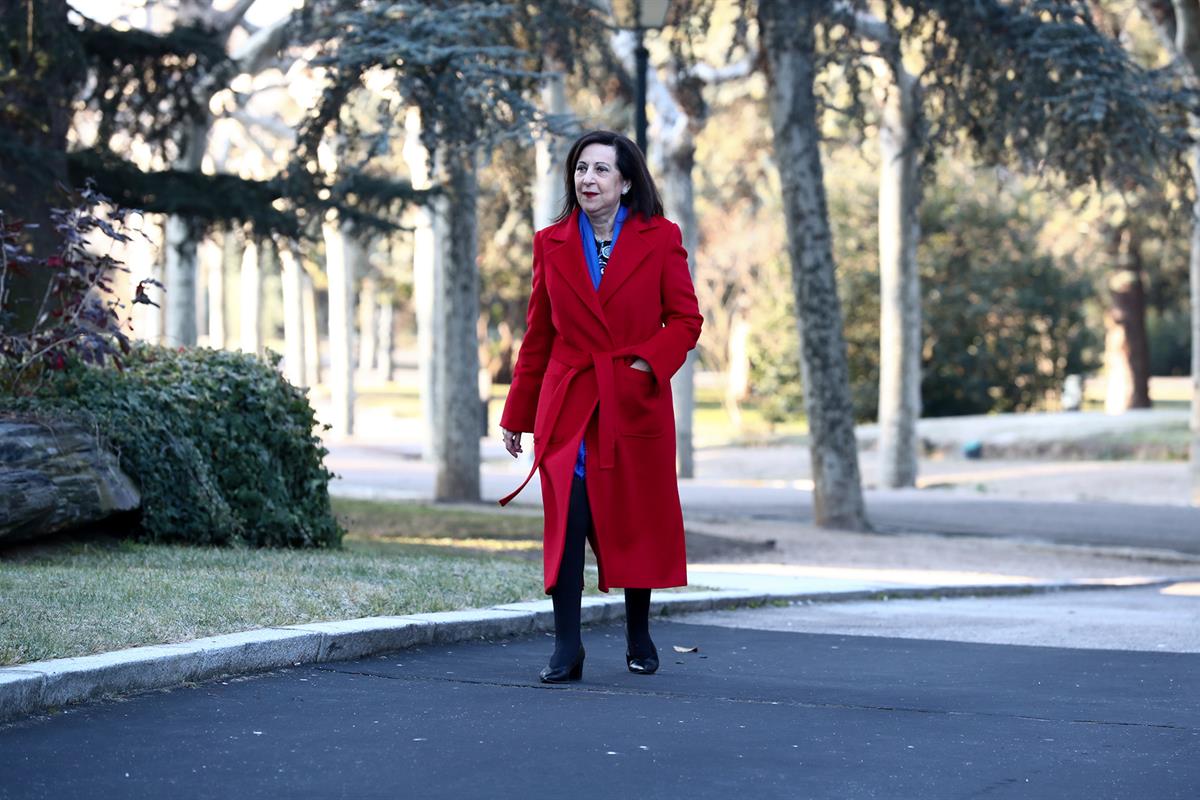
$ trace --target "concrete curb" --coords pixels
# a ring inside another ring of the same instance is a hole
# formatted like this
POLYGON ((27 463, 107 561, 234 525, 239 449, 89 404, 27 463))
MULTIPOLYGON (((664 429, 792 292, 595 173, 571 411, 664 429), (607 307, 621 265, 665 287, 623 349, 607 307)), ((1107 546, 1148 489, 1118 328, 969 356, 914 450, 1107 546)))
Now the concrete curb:
MULTIPOLYGON (((537 600, 471 610, 367 618, 260 629, 173 644, 145 646, 90 656, 49 660, 0 669, 0 723, 99 698, 293 666, 355 659, 410 647, 487 638, 503 638, 554 630, 551 600, 537 600)), ((952 586, 897 587, 848 591, 784 592, 731 590, 661 593, 652 602, 651 613, 660 616, 798 602, 817 603, 943 597, 998 596, 1126 588, 1157 588, 1176 583, 1178 579, 1123 582, 1102 581, 952 586)), ((584 597, 582 619, 588 625, 623 619, 623 597, 584 597)))

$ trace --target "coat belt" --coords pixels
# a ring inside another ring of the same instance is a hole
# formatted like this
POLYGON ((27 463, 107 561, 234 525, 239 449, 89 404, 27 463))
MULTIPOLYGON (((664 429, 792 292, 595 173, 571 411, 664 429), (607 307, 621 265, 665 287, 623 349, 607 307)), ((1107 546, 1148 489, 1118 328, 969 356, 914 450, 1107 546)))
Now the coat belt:
MULTIPOLYGON (((578 349, 559 339, 554 342, 550 357, 566 365, 570 368, 560 381, 545 412, 550 426, 543 434, 549 443, 554 427, 557 423, 571 383, 579 376, 590 370, 595 370, 599 407, 598 432, 599 451, 596 455, 599 469, 612 469, 615 461, 616 419, 616 394, 614 380, 614 359, 632 356, 628 348, 609 352, 591 352, 578 349)), ((535 443, 535 458, 529 474, 515 490, 498 502, 504 506, 523 490, 539 467, 546 448, 535 443)))

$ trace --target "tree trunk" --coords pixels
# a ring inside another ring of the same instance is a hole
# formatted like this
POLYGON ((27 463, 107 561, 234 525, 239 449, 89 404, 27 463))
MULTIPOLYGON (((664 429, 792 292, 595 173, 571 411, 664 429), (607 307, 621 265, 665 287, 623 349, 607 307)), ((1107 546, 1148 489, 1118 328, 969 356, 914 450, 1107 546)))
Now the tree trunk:
POLYGON ((831 237, 820 153, 819 112, 814 94, 815 66, 814 26, 820 4, 807 4, 798 9, 783 0, 760 0, 758 10, 759 29, 768 64, 768 97, 774 135, 774 153, 781 179, 801 348, 801 372, 811 443, 815 521, 821 527, 868 530, 861 486, 849 385, 846 349, 831 246, 831 237))
POLYGON ((359 265, 361 248, 355 240, 351 226, 334 219, 323 222, 323 234, 326 251, 326 270, 328 278, 328 332, 330 367, 328 382, 331 394, 331 416, 329 420, 334 433, 340 436, 350 436, 354 433, 353 328, 352 296, 356 269, 359 265))
POLYGON ((359 285, 358 312, 358 374, 365 379, 373 378, 375 373, 375 360, 377 345, 377 322, 376 317, 378 300, 377 281, 372 277, 363 277, 359 285))
MULTIPOLYGON (((444 317, 442 307, 443 256, 438 241, 444 237, 439 229, 444 219, 444 197, 432 197, 429 204, 412 209, 414 307, 417 325, 417 345, 421 414, 426 423, 422 443, 422 457, 429 462, 438 462, 438 447, 444 422, 440 415, 443 405, 439 399, 434 364, 434 343, 441 339, 440 326, 444 317)), ((429 170, 428 154, 419 139, 421 126, 419 112, 411 107, 405 118, 406 139, 402 154, 409 168, 413 189, 429 189, 432 185, 429 170)))
POLYGON ((306 273, 302 277, 302 324, 304 339, 304 356, 305 372, 303 378, 303 385, 309 387, 316 387, 320 382, 320 328, 317 321, 316 300, 316 293, 311 276, 306 273))
MULTIPOLYGON (((1200 506, 1200 143, 1192 147, 1191 160, 1194 195, 1189 270, 1191 317, 1191 369, 1192 391, 1190 409, 1190 485, 1189 498, 1192 505, 1200 506)), ((1141 0, 1139 6, 1147 20, 1153 25, 1163 43, 1179 67, 1189 87, 1194 90, 1200 87, 1200 7, 1192 0, 1173 0, 1170 4, 1141 0)), ((1200 115, 1192 114, 1189 118, 1193 136, 1200 130, 1200 115)))
MULTIPOLYGON (((647 144, 648 156, 659 167, 662 174, 664 209, 666 216, 680 226, 684 246, 689 255, 689 269, 694 279, 695 250, 698 245, 698 226, 694 205, 694 189, 692 173, 695 157, 695 138, 704 126, 702 83, 686 72, 676 76, 669 86, 658 77, 657 70, 648 70, 647 101, 655 110, 654 141, 658 149, 647 144)), ((692 350, 671 380, 676 429, 677 474, 682 478, 694 478, 693 418, 694 414, 694 369, 696 351, 692 350)), ((622 31, 612 37, 612 47, 632 75, 638 69, 636 55, 638 38, 628 31, 622 31)))
POLYGON ((1110 307, 1106 316, 1105 356, 1106 388, 1105 411, 1110 414, 1119 414, 1132 409, 1149 408, 1151 403, 1148 391, 1149 383, 1149 355, 1145 324, 1145 292, 1140 272, 1132 270, 1118 270, 1109 276, 1110 307))
POLYGON ((878 414, 879 432, 880 487, 898 488, 915 486, 918 470, 917 420, 920 414, 921 332, 921 301, 917 261, 919 192, 918 160, 920 149, 913 136, 919 110, 918 82, 899 63, 890 70, 893 79, 887 90, 880 127, 879 241, 880 273, 880 377, 878 414))
MULTIPOLYGON (((565 155, 560 140, 549 132, 540 132, 535 143, 535 176, 533 188, 533 218, 535 231, 548 226, 557 214, 563 201, 562 162, 565 155)), ((541 93, 542 109, 547 115, 560 116, 569 113, 565 91, 565 80, 561 65, 548 57, 543 70, 550 74, 543 83, 541 93)))
POLYGON ((248 241, 242 255, 239 291, 240 297, 239 307, 240 317, 240 349, 249 353, 260 353, 262 348, 261 327, 262 273, 260 261, 260 242, 248 241))
MULTIPOLYGON (((142 279, 161 279, 158 258, 162 237, 161 216, 155 215, 144 219, 142 235, 136 236, 126 245, 126 265, 130 268, 129 283, 135 287, 142 279)), ((138 304, 129 308, 130 322, 134 336, 143 341, 158 344, 162 329, 162 308, 154 305, 138 304)), ((163 292, 152 287, 146 292, 154 301, 163 304, 163 292)))
POLYGON ((745 294, 741 294, 733 307, 729 329, 728 346, 728 368, 725 392, 725 407, 735 430, 741 434, 743 426, 740 404, 748 395, 750 384, 750 364, 749 347, 752 328, 749 317, 749 297, 745 294))
MULTIPOLYGON (((169 346, 195 346, 197 339, 197 225, 191 220, 171 214, 166 220, 165 276, 164 339, 169 346)), ((175 169, 191 173, 199 172, 207 146, 210 119, 205 111, 203 117, 188 119, 183 123, 185 140, 182 155, 174 164, 175 169)))
POLYGON ((134 482, 120 470, 118 457, 102 447, 94 431, 69 423, 48 424, 0 419, 0 544, 39 537, 103 519, 116 512, 134 510, 140 506, 140 494, 134 482))
POLYGON ((197 338, 197 311, 195 302, 197 273, 197 244, 195 234, 189 221, 184 218, 172 215, 167 218, 165 229, 166 239, 164 278, 165 292, 163 342, 169 346, 195 346, 197 338))
MULTIPOLYGON (((25 232, 36 256, 49 257, 59 249, 58 235, 50 221, 50 209, 64 204, 58 185, 69 185, 66 156, 67 136, 73 116, 72 105, 77 85, 87 75, 78 38, 67 20, 68 6, 66 0, 0 0, 0 74, 4 75, 0 90, 0 210, 9 222, 19 219, 38 226, 25 232)), ((50 270, 29 270, 24 274, 7 276, 5 310, 14 314, 9 322, 12 331, 26 331, 32 328, 51 276, 50 270)))
POLYGON ((284 374, 291 383, 298 386, 306 385, 305 335, 303 301, 304 273, 292 250, 286 246, 279 249, 284 319, 284 374))
MULTIPOLYGON (((1194 206, 1189 267, 1191 314, 1191 371, 1192 387, 1190 425, 1191 442, 1190 453, 1190 503, 1195 506, 1200 506, 1200 143, 1192 147, 1192 165, 1194 186, 1197 199, 1194 206)), ((1200 128, 1200 120, 1193 120, 1193 129, 1200 128)), ((1200 39, 1200 30, 1196 30, 1195 36, 1200 39)))
POLYGON ((223 281, 232 283, 236 276, 237 284, 237 291, 226 291, 223 311, 226 322, 225 331, 225 347, 232 347, 234 339, 230 320, 237 319, 240 327, 240 316, 241 298, 240 275, 241 266, 244 256, 245 243, 242 239, 242 234, 239 228, 230 225, 223 233, 222 248, 222 259, 223 281))
POLYGON ((225 302, 225 282, 223 246, 209 238, 201 245, 200 262, 205 278, 207 325, 207 346, 216 349, 223 349, 226 343, 225 302))
MULTIPOLYGON (((665 152, 664 200, 668 217, 679 225, 688 258, 690 272, 694 279, 696 251, 698 244, 698 223, 695 211, 692 172, 695 153, 695 141, 689 126, 685 127, 673 141, 664 141, 665 152)), ((695 478, 693 423, 695 402, 694 373, 696 349, 688 353, 683 364, 671 380, 676 426, 677 475, 681 478, 695 478)))
POLYGON ((393 380, 395 372, 394 352, 394 333, 395 323, 394 300, 391 292, 384 292, 380 299, 377 317, 377 340, 378 344, 374 369, 382 382, 389 382, 393 380))
POLYGON ((437 446, 435 501, 476 501, 480 500, 480 421, 479 360, 476 327, 480 313, 478 272, 476 261, 476 176, 473 155, 448 156, 443 170, 446 214, 445 235, 438 242, 445 268, 440 307, 442 312, 441 334, 434 343, 435 394, 441 406, 437 414, 442 420, 437 446))
POLYGON ((444 316, 443 306, 444 258, 439 242, 443 237, 445 198, 432 198, 430 205, 414 209, 413 259, 414 305, 417 327, 417 348, 421 414, 426 423, 422 447, 423 458, 428 461, 437 461, 441 430, 445 423, 441 415, 443 405, 439 396, 439 388, 435 375, 436 362, 435 343, 441 339, 444 316))

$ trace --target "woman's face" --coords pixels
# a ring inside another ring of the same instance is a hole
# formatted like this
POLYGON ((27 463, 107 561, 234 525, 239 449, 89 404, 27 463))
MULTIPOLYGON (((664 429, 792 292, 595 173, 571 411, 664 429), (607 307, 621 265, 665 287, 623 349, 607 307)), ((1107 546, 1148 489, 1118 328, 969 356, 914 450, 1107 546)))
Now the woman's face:
POLYGON ((630 182, 622 177, 617 168, 617 155, 614 146, 595 143, 586 146, 580 154, 575 166, 574 180, 578 203, 589 216, 604 216, 615 213, 623 192, 629 188, 630 182))

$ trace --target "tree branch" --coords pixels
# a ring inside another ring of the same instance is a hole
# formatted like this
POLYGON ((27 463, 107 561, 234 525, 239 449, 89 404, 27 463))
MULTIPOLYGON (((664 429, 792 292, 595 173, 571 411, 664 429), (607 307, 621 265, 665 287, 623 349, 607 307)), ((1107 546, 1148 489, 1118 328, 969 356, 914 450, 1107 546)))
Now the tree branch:
POLYGON ((258 0, 238 0, 234 7, 225 12, 221 13, 216 19, 216 26, 217 30, 226 35, 232 32, 242 21, 249 9, 258 0))
POLYGON ((1138 0, 1138 7, 1142 15, 1151 25, 1167 52, 1177 55, 1176 46, 1176 20, 1172 0, 1138 0))
POLYGON ((1175 15, 1175 34, 1176 50, 1190 65, 1194 76, 1200 76, 1200 3, 1195 0, 1173 0, 1175 15))
MULTIPOLYGON (((688 116, 661 79, 657 69, 651 68, 647 70, 647 103, 655 109, 661 140, 665 142, 672 142, 687 128, 688 116)), ((635 54, 636 40, 632 31, 620 30, 610 36, 610 45, 613 53, 631 76, 635 75, 635 54)))
POLYGON ((692 66, 689 74, 710 85, 716 85, 726 82, 745 78, 754 72, 759 56, 757 52, 747 56, 735 63, 716 68, 706 63, 698 63, 692 66))
POLYGON ((260 29, 249 37, 242 45, 230 54, 241 72, 255 74, 264 68, 267 61, 282 49, 287 40, 291 24, 301 9, 297 10, 268 26, 260 29))
POLYGON ((858 34, 874 42, 884 49, 898 48, 900 43, 897 33, 883 20, 866 11, 857 8, 847 0, 839 0, 834 5, 834 13, 846 19, 858 34))

